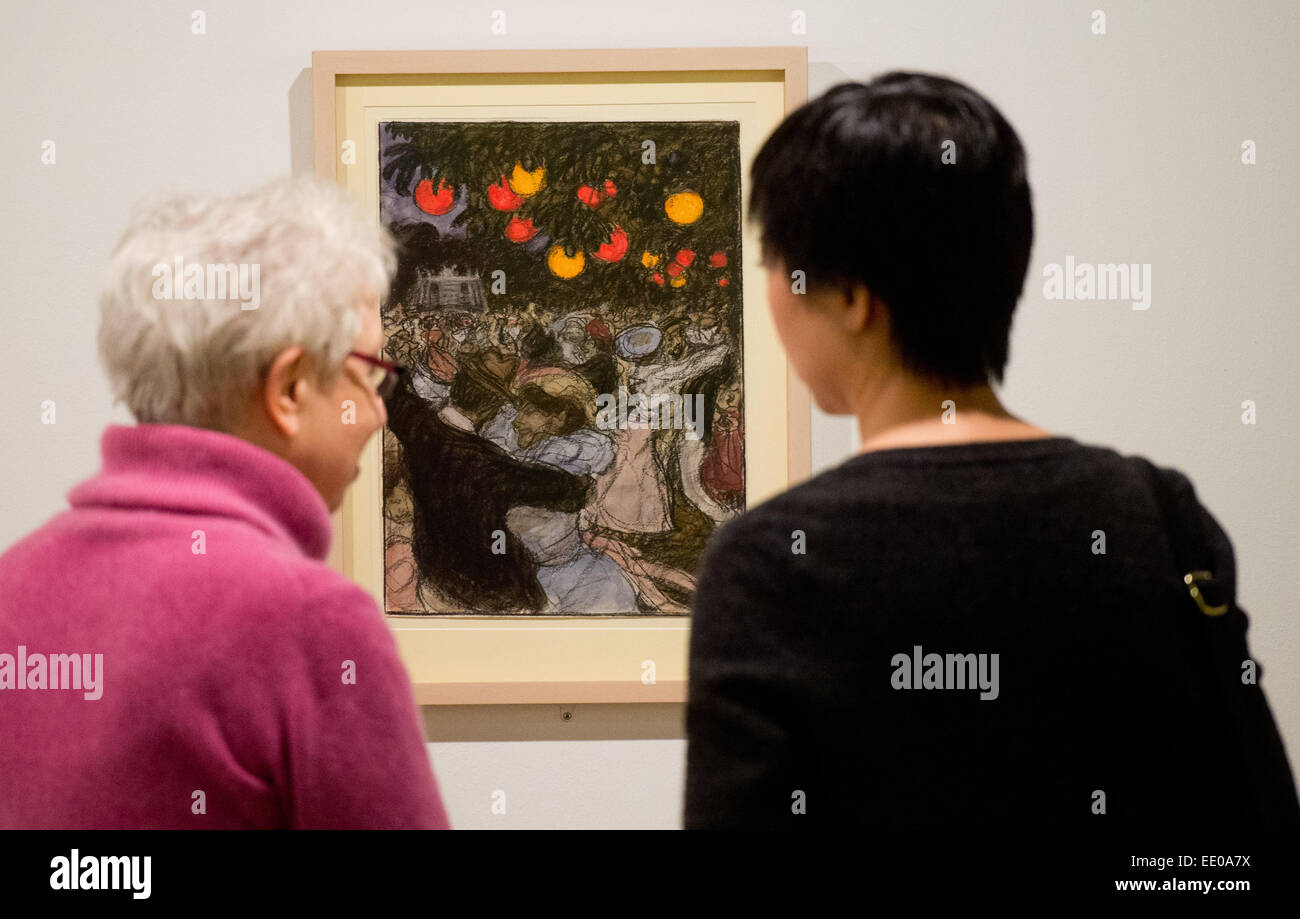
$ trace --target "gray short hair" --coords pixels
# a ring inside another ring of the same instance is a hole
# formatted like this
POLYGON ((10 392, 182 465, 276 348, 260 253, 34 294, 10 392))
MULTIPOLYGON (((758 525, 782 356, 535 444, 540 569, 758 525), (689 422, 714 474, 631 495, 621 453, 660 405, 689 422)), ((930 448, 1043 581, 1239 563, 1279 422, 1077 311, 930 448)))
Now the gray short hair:
POLYGON ((116 400, 123 401, 140 423, 168 423, 229 430, 276 354, 298 344, 313 356, 324 381, 335 380, 360 328, 360 305, 366 297, 386 298, 396 265, 393 240, 385 229, 362 217, 352 199, 340 187, 308 175, 276 180, 252 192, 232 197, 181 196, 138 208, 117 243, 100 297, 99 353, 116 400), (252 308, 240 301, 236 281, 238 269, 259 289, 252 308), (159 287, 183 266, 188 277, 174 277, 175 289, 159 287))

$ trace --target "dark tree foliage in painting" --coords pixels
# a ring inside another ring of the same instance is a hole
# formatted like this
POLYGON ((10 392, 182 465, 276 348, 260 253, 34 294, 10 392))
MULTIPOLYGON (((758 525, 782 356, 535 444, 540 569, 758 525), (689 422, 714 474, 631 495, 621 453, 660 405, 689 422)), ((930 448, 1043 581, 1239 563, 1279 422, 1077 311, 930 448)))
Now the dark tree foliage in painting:
POLYGON ((473 126, 475 131, 447 131, 442 124, 400 123, 387 125, 394 141, 387 149, 381 177, 394 188, 411 190, 420 179, 444 180, 453 188, 467 187, 468 205, 453 222, 456 238, 474 240, 472 245, 452 245, 446 240, 441 251, 430 255, 429 267, 439 271, 444 266, 467 272, 501 269, 533 298, 566 297, 574 310, 610 300, 666 311, 715 308, 730 316, 740 297, 738 285, 701 284, 691 291, 689 302, 669 285, 655 285, 639 259, 641 252, 668 253, 726 248, 734 270, 739 274, 739 207, 719 204, 740 199, 739 163, 728 166, 737 156, 736 131, 719 132, 715 123, 570 123, 498 122, 473 126), (617 263, 600 263, 589 257, 576 285, 550 274, 545 263, 502 235, 510 218, 530 219, 554 244, 591 253, 609 239, 616 225, 629 233, 629 254, 617 263), (513 212, 496 211, 488 202, 488 188, 508 178, 517 162, 527 171, 545 169, 545 185, 513 212), (693 191, 706 203, 698 220, 684 227, 665 217, 664 202, 671 194, 693 191), (594 209, 582 203, 575 192, 582 186, 600 188, 612 180, 617 192, 594 209), (654 144, 654 163, 643 163, 646 140, 654 144))

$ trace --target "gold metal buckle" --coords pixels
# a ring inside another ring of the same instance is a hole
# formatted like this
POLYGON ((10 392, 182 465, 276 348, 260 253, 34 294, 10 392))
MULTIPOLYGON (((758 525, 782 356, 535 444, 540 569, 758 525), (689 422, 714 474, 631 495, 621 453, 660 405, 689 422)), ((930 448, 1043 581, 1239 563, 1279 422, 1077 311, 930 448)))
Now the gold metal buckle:
POLYGON ((1228 611, 1230 603, 1217 606, 1211 606, 1206 602, 1196 582, 1206 582, 1214 580, 1211 571, 1198 570, 1185 574, 1183 579, 1189 590, 1191 596, 1205 615, 1212 617, 1223 615, 1228 611))

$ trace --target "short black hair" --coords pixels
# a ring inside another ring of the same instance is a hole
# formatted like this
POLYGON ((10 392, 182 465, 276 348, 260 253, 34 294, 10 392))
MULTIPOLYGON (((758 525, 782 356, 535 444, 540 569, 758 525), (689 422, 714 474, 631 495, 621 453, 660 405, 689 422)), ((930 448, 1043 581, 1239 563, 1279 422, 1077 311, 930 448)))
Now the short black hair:
POLYGON ((779 256, 789 271, 804 270, 809 290, 862 283, 885 303, 902 363, 909 371, 949 386, 1001 382, 1008 357, 1012 314, 1024 283, 1033 235, 1033 218, 1024 149, 1014 129, 989 101, 958 81, 923 73, 891 72, 865 83, 843 82, 789 114, 760 149, 751 167, 750 219, 760 222, 763 259, 779 256))

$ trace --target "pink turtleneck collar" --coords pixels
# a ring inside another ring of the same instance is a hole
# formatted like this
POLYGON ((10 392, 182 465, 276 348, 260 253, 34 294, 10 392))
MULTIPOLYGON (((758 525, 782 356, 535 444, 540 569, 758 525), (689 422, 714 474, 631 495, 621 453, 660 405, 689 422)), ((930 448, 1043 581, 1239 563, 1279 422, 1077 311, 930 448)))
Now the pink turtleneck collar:
POLYGON ((277 455, 235 436, 205 429, 172 424, 143 424, 132 426, 108 425, 101 440, 103 473, 75 487, 67 496, 72 507, 117 507, 226 516, 246 520, 271 536, 297 547, 303 554, 321 561, 327 556, 332 536, 331 515, 320 493, 298 469, 277 455))

